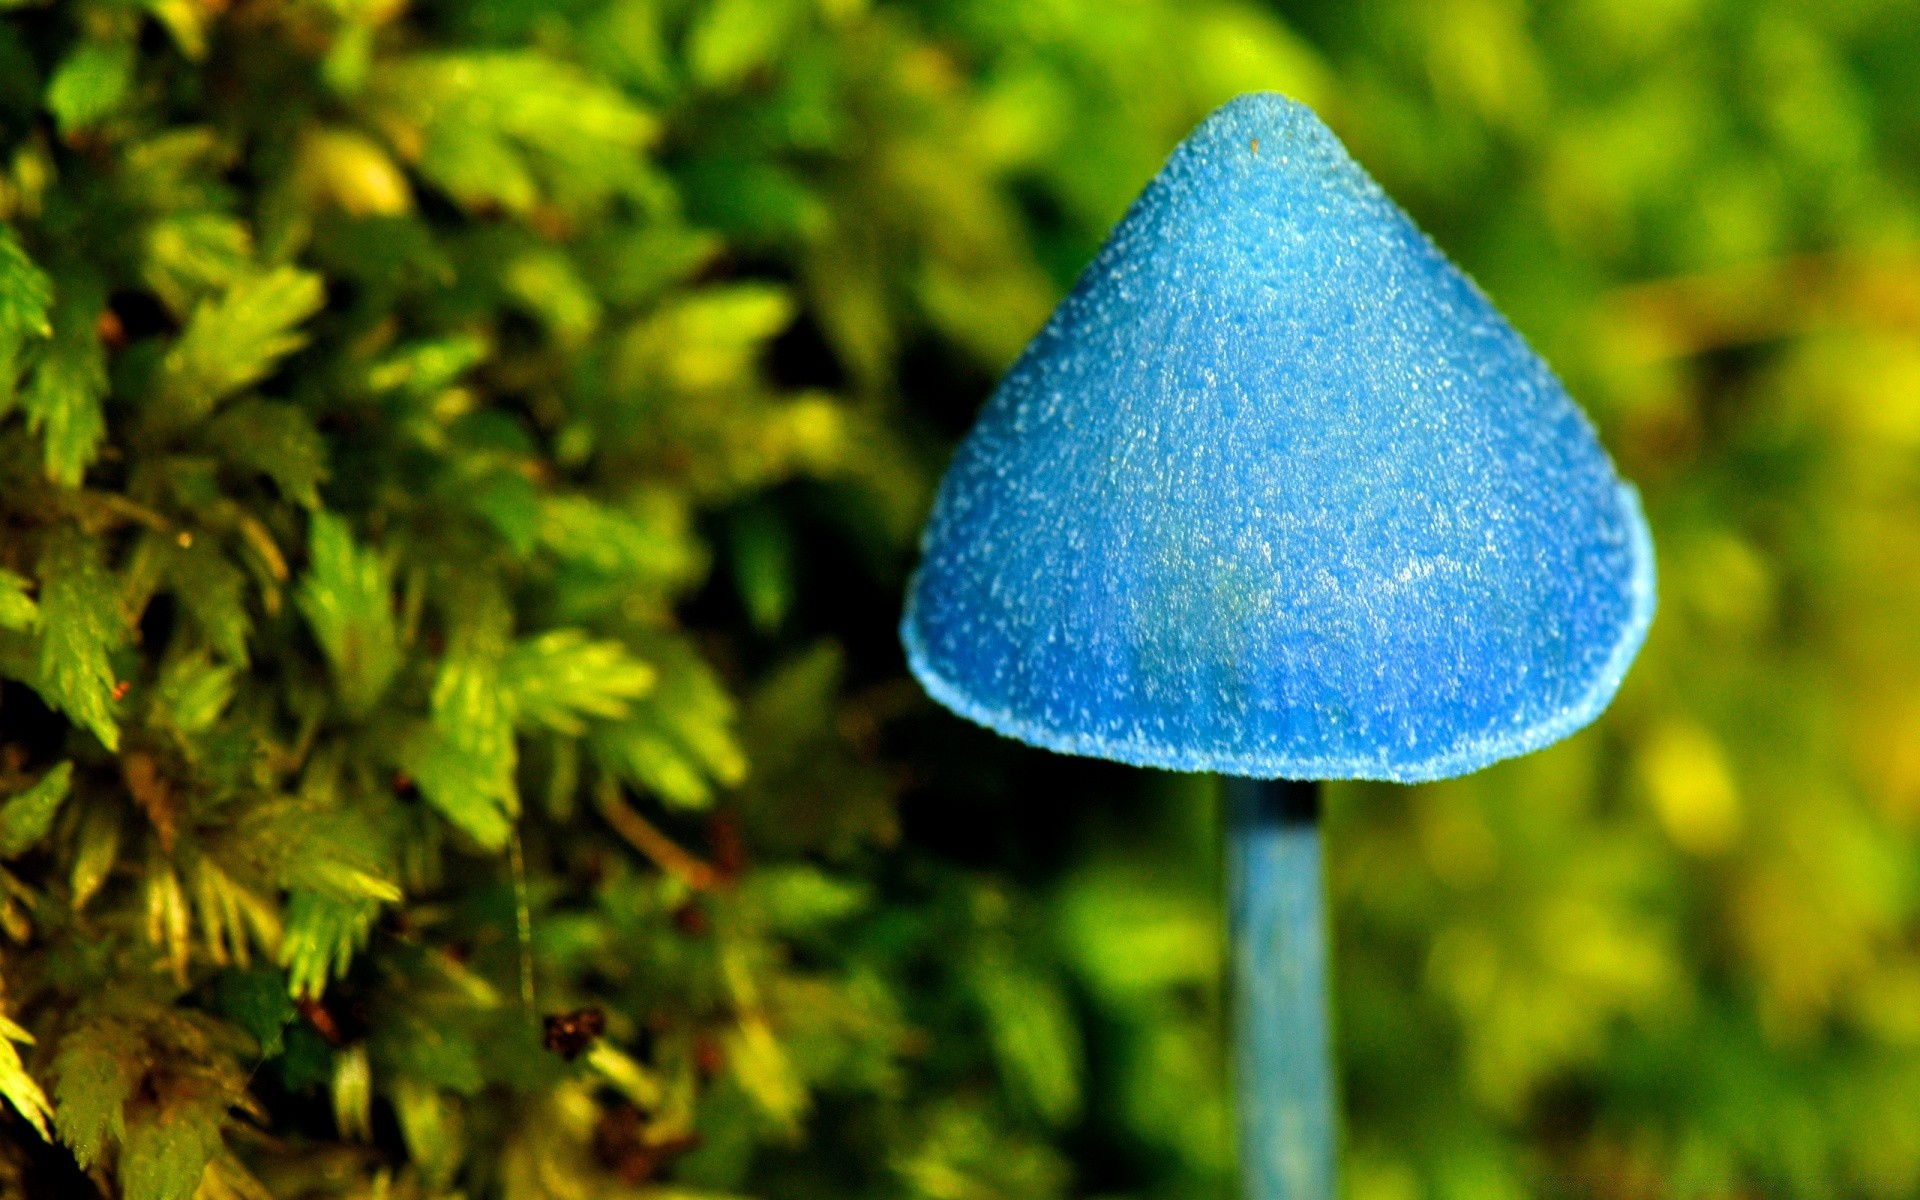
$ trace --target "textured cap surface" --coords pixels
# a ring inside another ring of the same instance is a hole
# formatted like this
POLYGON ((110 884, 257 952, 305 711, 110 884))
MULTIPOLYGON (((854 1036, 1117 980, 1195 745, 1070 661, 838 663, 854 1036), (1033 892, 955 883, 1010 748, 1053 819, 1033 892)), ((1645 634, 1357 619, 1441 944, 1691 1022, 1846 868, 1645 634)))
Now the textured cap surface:
POLYGON ((1046 748, 1150 766, 1261 777, 1421 780, 1460 774, 1559 740, 1605 708, 1642 641, 1654 608, 1653 553, 1635 492, 1618 479, 1588 423, 1542 360, 1361 169, 1310 110, 1275 94, 1252 94, 1218 109, 1178 148, 993 395, 942 482, 901 629, 912 670, 937 701, 997 731, 1046 748))

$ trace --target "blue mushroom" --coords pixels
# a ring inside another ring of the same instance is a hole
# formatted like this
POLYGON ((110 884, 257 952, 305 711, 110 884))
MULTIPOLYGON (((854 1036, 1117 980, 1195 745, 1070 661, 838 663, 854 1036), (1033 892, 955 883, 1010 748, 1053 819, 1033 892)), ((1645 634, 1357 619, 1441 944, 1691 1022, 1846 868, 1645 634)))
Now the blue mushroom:
POLYGON ((944 477, 901 631, 915 675, 946 706, 999 732, 1049 749, 1177 770, 1266 778, 1427 780, 1461 774, 1556 741, 1592 720, 1615 693, 1654 611, 1652 552, 1634 491, 1616 475, 1586 420, 1544 362, 1353 160, 1309 109, 1274 94, 1241 96, 1209 117, 1175 152, 999 387, 944 477))
MULTIPOLYGON (((1544 362, 1303 106, 1275 94, 1246 94, 1216 111, 1179 146, 994 393, 941 483, 900 631, 912 670, 933 697, 960 715, 1034 746, 1148 766, 1261 780, 1375 779, 1411 782, 1457 776, 1552 743, 1589 723, 1609 703, 1643 640, 1656 604, 1651 540, 1634 489, 1618 477, 1587 420, 1544 362)), ((1331 1196, 1333 1151, 1318 844, 1311 791, 1243 784, 1231 808, 1243 1142, 1250 1197, 1331 1196)))

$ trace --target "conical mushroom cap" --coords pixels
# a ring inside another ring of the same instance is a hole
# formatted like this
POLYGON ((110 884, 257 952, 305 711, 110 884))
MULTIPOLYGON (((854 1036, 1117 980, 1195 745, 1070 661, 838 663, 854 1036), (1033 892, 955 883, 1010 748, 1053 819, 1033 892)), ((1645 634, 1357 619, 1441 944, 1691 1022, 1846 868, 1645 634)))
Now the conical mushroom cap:
POLYGON ((1147 766, 1258 777, 1424 780, 1458 775, 1556 741, 1591 721, 1610 700, 1643 639, 1655 605, 1651 542, 1634 490, 1617 477, 1592 428, 1547 366, 1301 104, 1255 93, 1218 109, 1177 149, 998 388, 953 461, 938 494, 901 629, 911 668, 933 697, 963 716, 1033 745, 1147 766))

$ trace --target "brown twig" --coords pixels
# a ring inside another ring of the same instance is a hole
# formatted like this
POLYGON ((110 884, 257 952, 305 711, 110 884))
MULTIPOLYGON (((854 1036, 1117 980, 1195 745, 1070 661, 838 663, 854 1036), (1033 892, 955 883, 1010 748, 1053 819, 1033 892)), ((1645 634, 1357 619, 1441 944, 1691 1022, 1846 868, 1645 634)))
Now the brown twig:
POLYGON ((82 522, 94 530, 111 528, 130 521, 162 534, 175 535, 179 528, 171 519, 149 507, 117 493, 88 489, 79 493, 77 498, 82 522))
POLYGON ((534 963, 532 944, 532 928, 525 856, 518 825, 514 824, 509 845, 514 886, 522 1004, 527 1015, 532 1016, 536 1011, 534 963))
POLYGON ((602 816, 615 831, 666 873, 679 879, 695 891, 710 891, 719 888, 725 881, 718 870, 681 847, 624 801, 619 794, 617 785, 607 782, 597 790, 598 808, 602 816))

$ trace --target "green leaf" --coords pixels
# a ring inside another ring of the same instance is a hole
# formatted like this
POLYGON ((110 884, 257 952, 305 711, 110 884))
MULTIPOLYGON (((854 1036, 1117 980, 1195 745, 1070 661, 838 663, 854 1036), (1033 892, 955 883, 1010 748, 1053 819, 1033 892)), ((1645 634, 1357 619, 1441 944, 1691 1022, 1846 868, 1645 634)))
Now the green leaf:
POLYGON ((793 602, 795 567, 793 537, 786 521, 770 506, 755 505, 740 512, 730 525, 731 570, 743 604, 755 628, 763 632, 777 631, 793 602))
POLYGON ((331 1082, 332 1104, 336 1127, 343 1138, 363 1142, 371 1139, 372 1077, 366 1042, 361 1042, 344 1049, 335 1057, 331 1082))
POLYGON ((181 52, 191 59, 202 60, 207 52, 205 23, 214 13, 194 0, 142 0, 143 7, 167 28, 181 52))
POLYGON ((278 1056, 285 1047, 285 1028, 298 1016, 298 1008, 290 996, 285 976, 280 971, 264 968, 242 970, 233 969, 223 972, 215 989, 215 1004, 218 1010, 255 1038, 263 1058, 278 1056))
POLYGON ((194 213, 226 209, 234 196, 220 178, 238 162, 231 142, 224 140, 218 130, 207 125, 167 125, 129 141, 120 153, 123 177, 116 181, 126 199, 141 209, 158 213, 194 213))
POLYGON ((125 642, 128 630, 115 578, 100 564, 94 540, 68 527, 49 537, 36 570, 41 582, 39 653, 35 686, 45 700, 91 731, 110 751, 118 748, 118 727, 113 709, 116 678, 110 654, 125 642))
POLYGON ((147 1048, 142 1038, 122 1021, 103 1019, 82 1022, 63 1036, 53 1065, 56 1128, 83 1168, 90 1168, 99 1160, 109 1141, 119 1141, 125 1133, 125 1108, 146 1069, 147 1048))
POLYGON ((581 279, 569 257, 555 250, 534 250, 520 255, 505 266, 501 278, 505 292, 543 325, 556 340, 566 345, 578 345, 593 333, 601 320, 602 308, 598 298, 581 279))
POLYGON ((135 63, 136 46, 130 40, 116 39, 109 42, 83 41, 58 66, 48 84, 44 103, 63 133, 92 124, 118 107, 131 85, 135 63))
POLYGON ((409 739, 401 760, 429 803, 481 845, 494 851, 505 846, 520 805, 514 774, 517 758, 510 704, 500 681, 509 617, 498 598, 476 597, 453 632, 432 693, 432 722, 409 739))
POLYGON ((705 564, 693 539, 683 501, 670 495, 650 492, 634 498, 624 510, 603 505, 583 496, 562 494, 548 497, 541 508, 540 541, 559 558, 606 575, 648 580, 664 585, 684 582, 696 577, 705 564))
POLYGON ((718 0, 703 7, 688 34, 687 56, 692 73, 699 82, 710 87, 725 87, 736 83, 749 72, 771 60, 794 29, 802 8, 793 0, 718 0))
POLYGON ((400 665, 401 654, 388 571, 377 555, 356 545, 343 519, 320 510, 311 519, 311 560, 297 599, 300 607, 334 671, 342 704, 350 715, 363 716, 378 702, 400 665))
POLYGON ((1006 947, 992 946, 976 953, 966 969, 967 980, 984 1017, 992 1049, 1011 1091, 1025 1101, 1035 1113, 1051 1124, 1064 1125, 1078 1114, 1082 1100, 1078 1029, 1060 988, 1017 961, 1006 947))
POLYGON ((290 405, 266 401, 248 401, 236 405, 216 418, 207 431, 209 440, 231 463, 267 474, 286 498, 312 510, 320 506, 318 486, 329 478, 326 444, 306 412, 290 405))
POLYGON ((759 988, 740 944, 723 946, 720 956, 721 971, 736 1010, 735 1023, 722 1035, 729 1074, 775 1128, 795 1134, 812 1101, 805 1082, 797 1070, 788 1046, 775 1034, 758 1002, 759 988))
POLYGON ((380 905, 372 900, 346 900, 304 889, 295 890, 288 900, 285 927, 278 960, 288 973, 287 985, 289 996, 319 998, 332 980, 346 976, 355 953, 365 944, 380 905))
POLYGON ((201 537, 182 547, 175 539, 164 539, 167 584, 212 648, 228 661, 244 667, 249 659, 247 640, 252 629, 252 620, 245 602, 247 575, 229 560, 212 537, 201 537))
POLYGON ((95 805, 85 813, 80 827, 71 870, 69 874, 73 910, 78 913, 103 886, 118 860, 121 832, 121 818, 118 808, 105 805, 95 805))
POLYGON ((540 54, 527 52, 425 54, 387 63, 370 83, 371 115, 402 155, 415 161, 420 173, 463 206, 525 213, 544 196, 567 209, 588 210, 617 195, 644 195, 648 182, 637 151, 654 137, 655 121, 616 89, 540 54))
POLYGON ((495 470, 461 491, 461 499, 500 535, 520 558, 528 557, 537 543, 541 518, 541 496, 539 487, 522 473, 512 470, 495 470))
POLYGON ((0 858, 11 858, 24 852, 44 837, 60 804, 68 792, 74 766, 69 760, 54 767, 32 786, 8 799, 0 809, 0 858))
POLYGON ((52 282, 28 256, 10 227, 0 223, 0 413, 7 411, 14 401, 20 351, 29 340, 50 336, 52 332, 49 314, 53 298, 52 282))
POLYGON ((598 759, 606 770, 654 793, 667 803, 682 808, 701 808, 712 803, 713 790, 697 760, 673 737, 653 725, 629 722, 595 731, 590 741, 598 759))
MULTIPOLYGON (((273 1193, 249 1171, 231 1149, 222 1148, 207 1166, 195 1194, 195 1200, 275 1200, 273 1193)), ((196 13, 203 12, 192 0, 167 0, 169 4, 192 5, 196 13)))
POLYGON ((628 702, 645 694, 656 683, 657 671, 634 656, 622 642, 594 639, 579 629, 555 629, 517 643, 506 656, 500 670, 501 685, 511 702, 514 715, 522 725, 543 727, 574 736, 585 731, 584 717, 618 720, 630 714, 628 702))
POLYGON ((49 479, 65 487, 76 487, 95 458, 106 430, 103 402, 109 387, 105 351, 99 337, 98 322, 106 303, 98 287, 80 279, 63 278, 53 318, 53 339, 24 390, 22 402, 31 429, 44 435, 44 469, 49 479))
POLYGON ((207 1166, 222 1146, 221 1131, 227 1105, 225 1097, 218 1094, 143 1108, 138 1118, 129 1122, 123 1141, 118 1171, 123 1200, 190 1200, 207 1166))
POLYGON ((301 1021, 286 1030, 286 1051, 275 1064, 280 1070, 280 1080, 290 1092, 310 1092, 323 1087, 334 1075, 334 1050, 311 1024, 301 1021))
POLYGON ((581 257, 581 269, 587 273, 596 290, 609 304, 630 307, 651 301, 665 289, 691 276, 722 252, 724 241, 711 231, 672 226, 647 225, 603 236, 590 243, 581 257))
POLYGON ((9 1019, 0 1016, 0 1093, 24 1119, 30 1123, 43 1139, 50 1139, 49 1120, 52 1115, 51 1104, 40 1086, 27 1072, 15 1043, 32 1044, 34 1040, 28 1032, 9 1019))
POLYGON ((386 903, 398 902, 403 896, 402 890, 395 884, 344 858, 321 856, 290 865, 283 875, 284 880, 337 899, 348 900, 368 900, 386 903))
POLYGON ((488 1083, 481 1044, 459 1026, 424 1011, 399 1016, 372 1039, 372 1048, 383 1073, 391 1072, 430 1086, 470 1097, 478 1095, 488 1083))
POLYGON ((23 631, 32 629, 39 621, 39 607, 29 594, 30 582, 22 577, 4 569, 0 569, 0 629, 23 631))
POLYGON ((309 128, 302 137, 297 178, 310 203, 334 206, 347 215, 365 217, 406 215, 412 208, 412 193, 402 172, 383 148, 366 135, 346 128, 309 128))
POLYGON ((703 807, 713 800, 713 783, 735 786, 746 777, 746 761, 733 733, 734 702, 707 665, 684 644, 665 639, 649 651, 660 666, 660 682, 649 694, 632 702, 632 716, 621 722, 595 728, 589 738, 603 767, 622 778, 650 790, 666 802, 681 807, 703 807))
POLYGON ((281 358, 305 345, 307 336, 296 328, 325 305, 325 290, 320 276, 290 267, 282 267, 237 283, 218 299, 206 301, 197 308, 181 336, 161 362, 158 397, 146 420, 157 429, 173 429, 196 422, 224 399, 264 379, 281 358))
POLYGON ((210 294, 234 286, 257 270, 251 231, 244 222, 224 212, 192 211, 170 215, 150 223, 145 232, 143 277, 171 311, 185 315, 210 294))
POLYGON ((395 1083, 391 1097, 409 1157, 419 1170, 428 1187, 438 1194, 449 1187, 464 1155, 466 1145, 458 1102, 428 1084, 404 1078, 395 1083))
POLYGON ((660 1108, 666 1089, 659 1075, 604 1039, 596 1039, 585 1055, 584 1061, 593 1070, 605 1078, 606 1082, 644 1111, 660 1108))
POLYGON ((259 875, 286 889, 310 891, 343 902, 375 901, 390 902, 401 899, 400 889, 377 873, 377 850, 382 840, 376 827, 358 807, 329 801, 317 804, 312 798, 300 800, 285 799, 258 805, 233 829, 230 845, 259 875))
POLYGON ((418 395, 431 394, 451 385, 473 367, 485 359, 491 349, 486 338, 475 335, 458 335, 430 341, 411 343, 381 360, 368 370, 367 383, 376 392, 401 391, 418 395))
POLYGON ((782 934, 817 932, 860 911, 871 899, 869 889, 857 882, 830 875, 811 865, 758 867, 743 885, 743 891, 764 915, 769 927, 782 934))
POLYGON ((787 290, 772 284, 751 283, 707 288, 686 294, 632 325, 620 342, 617 376, 626 386, 653 392, 664 386, 689 391, 734 388, 749 385, 756 373, 755 365, 766 344, 794 321, 795 302, 787 290))
POLYGON ((154 688, 150 720, 189 737, 205 733, 213 728, 232 699, 239 671, 236 666, 212 662, 204 653, 171 657, 163 667, 154 688))

